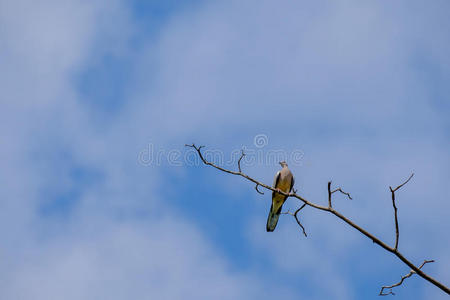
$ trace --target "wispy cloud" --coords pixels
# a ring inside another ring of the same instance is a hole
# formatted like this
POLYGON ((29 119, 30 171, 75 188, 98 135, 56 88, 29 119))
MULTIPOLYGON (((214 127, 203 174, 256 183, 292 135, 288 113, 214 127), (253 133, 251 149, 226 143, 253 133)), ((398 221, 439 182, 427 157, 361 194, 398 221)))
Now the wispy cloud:
MULTIPOLYGON (((268 298, 274 295, 315 297, 370 298, 386 273, 401 275, 405 268, 383 256, 374 246, 329 218, 305 212, 305 221, 312 237, 299 240, 286 219, 272 236, 261 233, 270 196, 255 195, 239 180, 190 166, 142 165, 138 156, 150 143, 158 149, 182 150, 185 142, 199 142, 229 154, 247 144, 258 151, 254 139, 259 133, 268 137, 264 150, 302 151, 302 163, 292 168, 297 178, 297 188, 308 197, 321 202, 328 179, 352 192, 355 201, 336 199, 338 208, 388 241, 392 238, 392 214, 386 189, 414 171, 415 179, 400 196, 401 248, 417 261, 432 257, 438 262, 429 270, 445 282, 450 278, 445 268, 450 246, 442 237, 446 235, 448 203, 448 114, 446 78, 450 75, 448 24, 443 1, 418 9, 419 2, 403 7, 388 3, 260 1, 199 4, 171 12, 157 30, 140 27, 127 2, 94 1, 87 3, 72 1, 10 1, 0 3, 0 38, 3 42, 0 79, 3 101, 0 113, 2 144, 0 232, 4 246, 0 252, 0 295, 7 299, 24 298, 43 299, 64 297, 96 299, 151 298, 268 298), (106 84, 96 86, 96 76, 104 77, 106 84), (360 253, 366 253, 375 259, 367 263, 360 253), (267 291, 273 275, 280 279, 267 291), (222 208, 230 217, 216 218, 222 208), (236 262, 238 256, 247 261, 247 265, 236 262), (112 93, 95 91, 111 87, 112 93), (328 276, 325 287, 320 278, 328 276), (205 210, 205 201, 214 212, 205 210)), ((276 168, 273 164, 245 164, 245 170, 270 183, 276 168)), ((408 286, 401 290, 405 298, 418 291, 408 286)), ((434 293, 421 286, 419 292, 434 293)))

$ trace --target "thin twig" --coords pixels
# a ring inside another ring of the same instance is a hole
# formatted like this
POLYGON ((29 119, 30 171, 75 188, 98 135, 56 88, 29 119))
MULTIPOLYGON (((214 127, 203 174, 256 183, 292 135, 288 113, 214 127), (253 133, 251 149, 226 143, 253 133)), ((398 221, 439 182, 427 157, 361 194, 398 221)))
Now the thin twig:
POLYGON ((240 164, 242 159, 245 155, 244 151, 242 149, 241 151, 241 155, 238 161, 238 169, 240 173, 242 173, 241 169, 241 165, 240 164))
POLYGON ((287 212, 283 212, 280 214, 288 214, 294 217, 297 223, 301 228, 305 237, 307 237, 307 234, 304 227, 301 223, 298 217, 298 213, 306 206, 305 202, 304 204, 293 213, 292 213, 288 210, 287 212))
POLYGON ((352 198, 349 193, 343 191, 340 187, 332 191, 331 190, 331 181, 329 181, 327 186, 328 192, 328 207, 331 208, 332 208, 332 194, 339 191, 341 193, 345 195, 351 200, 352 200, 352 198))
POLYGON ((306 205, 305 202, 302 206, 295 211, 294 216, 297 222, 297 223, 302 229, 304 236, 307 237, 307 236, 304 226, 303 226, 298 218, 298 214, 302 208, 303 209, 306 205))
MULTIPOLYGON (((387 251, 395 255, 400 260, 413 270, 417 274, 443 291, 450 295, 450 289, 446 286, 421 270, 410 261, 403 256, 399 251, 389 246, 378 238, 349 219, 331 207, 322 206, 309 201, 296 193, 287 193, 260 182, 244 173, 228 170, 206 160, 201 153, 201 148, 194 144, 185 146, 193 148, 197 151, 200 158, 205 165, 211 166, 221 171, 234 175, 240 176, 264 188, 281 194, 287 197, 292 197, 301 201, 306 205, 322 211, 328 212, 334 215, 355 229, 381 247, 387 251)), ((402 186, 402 184, 393 190, 395 191, 402 186)))
POLYGON ((259 191, 258 186, 259 186, 258 182, 255 186, 255 189, 259 194, 264 195, 264 192, 259 191))
POLYGON ((332 206, 332 199, 331 184, 333 182, 329 181, 327 186, 328 192, 328 206, 331 210, 332 206))
POLYGON ((353 200, 349 193, 345 192, 340 188, 338 188, 336 189, 331 192, 332 194, 338 191, 345 195, 351 200, 353 200))
POLYGON ((413 172, 410 176, 405 182, 398 186, 393 190, 393 192, 397 191, 399 189, 409 182, 414 175, 414 174, 413 172))
POLYGON ((414 173, 412 173, 408 179, 403 183, 398 186, 394 189, 391 187, 389 187, 389 188, 391 192, 392 199, 392 203, 394 210, 394 214, 395 226, 396 234, 395 245, 394 249, 396 252, 398 248, 399 238, 399 232, 398 215, 398 211, 395 200, 395 192, 409 182, 412 177, 413 177, 414 173))
POLYGON ((394 210, 394 215, 395 225, 396 235, 394 251, 398 249, 399 237, 399 232, 398 215, 398 210, 396 206, 395 199, 395 193, 390 186, 390 188, 392 196, 392 203, 394 210))
MULTIPOLYGON (((410 277, 417 272, 413 271, 415 270, 411 270, 408 274, 404 275, 398 283, 388 286, 383 286, 381 289, 379 294, 380 296, 395 295, 395 294, 392 290, 392 288, 399 286, 403 283, 404 280, 410 277), (389 290, 386 294, 384 291, 385 289, 389 289, 389 290)), ((420 269, 425 265, 425 264, 434 262, 434 260, 426 260, 417 268, 420 269)))

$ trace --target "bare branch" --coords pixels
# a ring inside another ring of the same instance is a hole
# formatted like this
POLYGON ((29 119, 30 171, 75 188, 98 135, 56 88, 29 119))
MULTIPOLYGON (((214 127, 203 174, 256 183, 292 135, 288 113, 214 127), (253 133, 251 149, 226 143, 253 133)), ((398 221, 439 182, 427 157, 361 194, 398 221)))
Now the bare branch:
POLYGON ((259 186, 258 182, 255 187, 255 189, 259 194, 264 195, 264 192, 259 191, 258 186, 259 186))
MULTIPOLYGON (((185 146, 194 148, 205 165, 211 166, 223 172, 242 177, 264 188, 283 195, 287 197, 292 197, 297 199, 304 203, 304 204, 313 208, 333 214, 347 224, 355 229, 381 247, 395 256, 409 267, 417 274, 446 293, 450 295, 450 289, 446 286, 429 275, 425 273, 402 255, 396 248, 392 248, 382 241, 337 211, 330 206, 331 201, 329 201, 329 206, 327 207, 309 201, 296 193, 296 191, 292 193, 287 193, 260 182, 244 173, 228 170, 208 161, 203 158, 201 151, 202 147, 198 147, 194 144, 185 146)), ((412 176, 404 183, 393 190, 393 193, 400 188, 410 180, 412 176)), ((329 188, 329 197, 331 193, 331 188, 329 188)), ((331 187, 331 182, 329 184, 331 187)))
POLYGON ((394 215, 395 225, 396 235, 394 251, 398 249, 399 237, 399 232, 398 215, 398 210, 396 206, 395 199, 395 192, 390 188, 391 189, 392 199, 392 203, 394 210, 394 215))
POLYGON ((241 155, 238 161, 238 169, 240 173, 242 173, 241 169, 241 165, 240 164, 242 159, 245 155, 244 151, 242 149, 241 151, 241 155))
POLYGON ((328 207, 331 208, 332 208, 332 194, 339 191, 341 193, 345 195, 351 200, 352 200, 352 198, 349 193, 343 191, 340 187, 332 191, 331 190, 331 181, 329 181, 327 186, 328 190, 328 207))
POLYGON ((399 239, 399 233, 398 214, 398 210, 395 201, 395 192, 409 182, 412 177, 413 177, 414 173, 412 173, 408 179, 405 182, 398 186, 394 189, 391 187, 389 187, 389 188, 391 192, 392 199, 392 203, 394 210, 394 216, 396 233, 396 237, 394 250, 397 251, 398 247, 399 239))
MULTIPOLYGON (((414 174, 413 172, 410 176, 405 182, 398 186, 394 189, 393 188, 393 192, 397 191, 399 189, 409 182, 414 175, 414 174)), ((392 190, 391 186, 390 189, 392 190)))
MULTIPOLYGON (((413 271, 415 270, 411 270, 408 274, 404 275, 398 283, 388 286, 382 286, 382 287, 379 294, 380 296, 395 295, 395 294, 392 290, 392 288, 399 286, 403 283, 404 280, 410 277, 417 272, 413 271), (386 289, 390 289, 389 290, 387 293, 383 291, 386 289)), ((425 265, 425 264, 434 262, 434 260, 426 260, 417 268, 420 269, 425 265)))
POLYGON ((302 229, 304 236, 307 237, 307 235, 305 229, 298 218, 298 214, 302 208, 303 209, 306 205, 305 202, 300 208, 295 211, 294 216, 297 222, 297 223, 302 229))
POLYGON ((327 186, 328 192, 328 206, 331 210, 332 206, 332 199, 331 184, 333 182, 329 181, 327 186))
POLYGON ((298 217, 298 213, 307 205, 305 203, 293 213, 292 214, 289 210, 280 214, 287 214, 291 215, 295 218, 297 223, 301 228, 305 237, 307 237, 307 235, 304 227, 301 223, 298 217))
POLYGON ((351 200, 353 200, 349 193, 345 192, 340 188, 338 188, 336 189, 331 192, 332 194, 338 191, 345 195, 351 200))

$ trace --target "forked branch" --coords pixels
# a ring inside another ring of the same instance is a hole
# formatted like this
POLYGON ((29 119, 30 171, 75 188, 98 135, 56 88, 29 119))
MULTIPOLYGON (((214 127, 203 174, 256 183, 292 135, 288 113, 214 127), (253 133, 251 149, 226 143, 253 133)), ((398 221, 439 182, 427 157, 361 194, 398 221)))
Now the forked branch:
POLYGON ((331 190, 331 181, 329 181, 327 186, 328 190, 328 207, 331 208, 332 208, 332 194, 339 191, 341 193, 345 195, 351 200, 352 200, 352 198, 349 193, 343 191, 340 187, 334 190, 331 190))
MULTIPOLYGON (((332 214, 352 227, 381 247, 394 255, 411 269, 410 270, 446 293, 450 295, 450 289, 446 286, 421 270, 426 261, 419 267, 415 266, 412 262, 403 256, 398 250, 398 235, 399 237, 397 210, 395 203, 395 192, 407 183, 409 182, 413 175, 412 175, 403 183, 394 189, 390 188, 392 194, 396 226, 396 242, 394 247, 390 246, 337 211, 332 206, 332 194, 339 191, 343 194, 347 195, 349 199, 352 199, 350 195, 339 188, 331 191, 331 182, 328 183, 328 206, 324 206, 311 202, 298 194, 296 190, 292 192, 288 193, 278 190, 255 179, 242 172, 240 163, 244 155, 243 151, 238 161, 238 171, 228 170, 213 163, 206 160, 201 153, 202 146, 199 147, 194 144, 185 146, 195 149, 204 164, 210 166, 223 172, 242 177, 256 185, 255 188, 258 193, 263 193, 258 190, 258 186, 273 191, 277 192, 287 197, 295 198, 303 202, 303 206, 294 213, 293 214, 301 228, 304 229, 297 217, 298 212, 305 206, 309 206, 318 210, 327 212, 332 214)), ((399 286, 403 281, 398 284, 399 286)))
MULTIPOLYGON (((395 294, 392 290, 392 288, 399 286, 403 283, 404 280, 410 277, 417 272, 413 271, 415 270, 411 270, 408 274, 404 275, 399 282, 389 286, 383 286, 381 289, 379 294, 380 296, 395 295, 395 294), (385 290, 388 290, 388 292, 385 292, 385 290)), ((419 267, 419 269, 423 269, 422 268, 425 264, 434 262, 434 260, 425 260, 419 267)))
POLYGON ((292 214, 289 210, 280 214, 288 214, 294 217, 298 225, 300 226, 305 237, 307 237, 307 235, 304 227, 301 223, 298 217, 298 213, 307 205, 305 203, 293 213, 292 214))

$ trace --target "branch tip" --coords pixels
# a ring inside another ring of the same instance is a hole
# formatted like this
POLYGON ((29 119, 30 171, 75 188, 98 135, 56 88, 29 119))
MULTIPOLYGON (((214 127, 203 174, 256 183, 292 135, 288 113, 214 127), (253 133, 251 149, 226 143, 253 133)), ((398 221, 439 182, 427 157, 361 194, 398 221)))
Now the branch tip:
POLYGON ((391 192, 395 192, 396 191, 402 187, 410 181, 414 175, 414 173, 412 173, 407 180, 398 186, 394 189, 393 190, 391 186, 390 188, 391 192))
POLYGON ((241 169, 241 165, 240 164, 242 159, 245 155, 244 150, 241 150, 241 155, 238 161, 238 169, 240 173, 242 173, 241 169))
POLYGON ((283 214, 288 214, 294 217, 298 225, 300 226, 305 237, 307 237, 307 234, 304 227, 301 223, 298 217, 298 213, 306 206, 306 203, 305 203, 293 213, 290 212, 290 209, 289 209, 285 212, 280 213, 283 214))
POLYGON ((258 186, 259 186, 258 182, 255 187, 255 189, 259 194, 264 195, 264 192, 259 191, 258 186))

